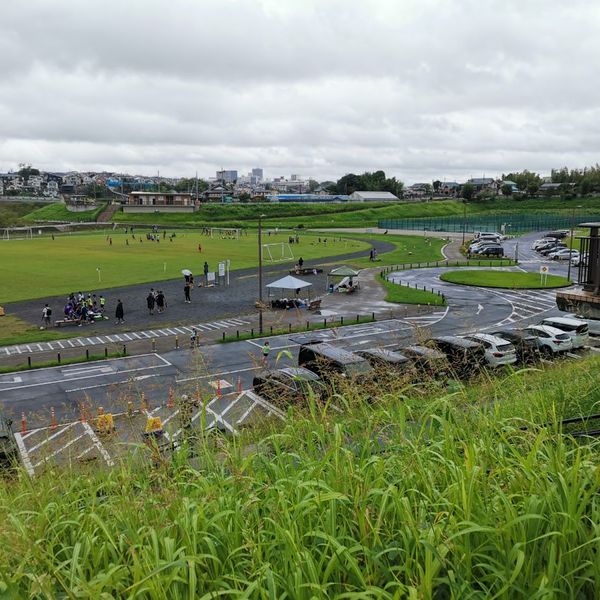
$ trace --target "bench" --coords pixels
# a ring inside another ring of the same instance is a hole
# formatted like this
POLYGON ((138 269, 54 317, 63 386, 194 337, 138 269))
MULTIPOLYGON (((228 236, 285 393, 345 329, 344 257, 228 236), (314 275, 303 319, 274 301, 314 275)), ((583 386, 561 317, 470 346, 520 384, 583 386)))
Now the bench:
POLYGON ((54 322, 54 326, 57 327, 73 325, 78 325, 82 324, 82 320, 80 319, 65 319, 61 320, 57 320, 54 322))
POLYGON ((317 268, 307 267, 299 268, 301 267, 296 267, 288 272, 291 275, 306 275, 319 274, 323 273, 323 269, 317 268))

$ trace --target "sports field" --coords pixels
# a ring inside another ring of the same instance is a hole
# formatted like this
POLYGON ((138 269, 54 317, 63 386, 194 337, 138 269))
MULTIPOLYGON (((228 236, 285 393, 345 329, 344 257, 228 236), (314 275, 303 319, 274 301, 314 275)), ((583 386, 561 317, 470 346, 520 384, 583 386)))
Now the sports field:
MULTIPOLYGON (((0 240, 0 304, 21 300, 46 297, 91 289, 108 288, 170 279, 181 277, 181 269, 189 269, 196 275, 202 274, 204 262, 208 262, 211 271, 217 271, 218 262, 229 259, 233 270, 256 266, 258 262, 258 243, 256 231, 243 236, 239 240, 212 238, 190 231, 175 231, 176 236, 171 240, 169 231, 164 239, 161 232, 159 242, 146 240, 146 231, 135 229, 135 238, 121 230, 108 233, 64 234, 27 240, 0 240)), ((292 263, 300 257, 306 260, 367 250, 370 246, 368 242, 331 236, 323 237, 302 234, 298 244, 289 245, 294 257, 285 262, 292 263)), ((263 234, 263 244, 288 243, 288 234, 263 234)), ((271 248, 271 255, 281 254, 281 246, 271 248)), ((266 260, 265 265, 276 264, 266 260)))

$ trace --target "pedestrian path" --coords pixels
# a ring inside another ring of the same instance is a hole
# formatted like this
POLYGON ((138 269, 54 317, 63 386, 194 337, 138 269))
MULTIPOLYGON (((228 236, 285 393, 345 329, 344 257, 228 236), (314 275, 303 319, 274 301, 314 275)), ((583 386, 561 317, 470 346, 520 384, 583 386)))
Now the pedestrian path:
POLYGON ((522 290, 504 291, 493 291, 510 303, 512 307, 511 315, 496 324, 498 326, 504 326, 539 315, 541 315, 551 309, 556 309, 556 292, 553 290, 522 290))
POLYGON ((153 339, 171 336, 181 336, 188 337, 192 332, 192 327, 196 328, 200 333, 221 330, 237 328, 248 325, 250 321, 239 318, 230 318, 188 326, 182 326, 116 334, 82 337, 45 342, 15 345, 1 348, 0 352, 4 355, 9 355, 29 354, 52 351, 59 352, 66 349, 85 347, 108 344, 125 344, 146 339, 153 339))

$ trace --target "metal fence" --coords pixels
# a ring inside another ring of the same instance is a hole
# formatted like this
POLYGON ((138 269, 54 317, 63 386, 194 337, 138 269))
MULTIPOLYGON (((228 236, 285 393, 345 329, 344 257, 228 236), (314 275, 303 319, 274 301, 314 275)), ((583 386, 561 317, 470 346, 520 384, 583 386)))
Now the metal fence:
POLYGON ((507 235, 532 231, 539 231, 570 228, 573 223, 577 224, 583 220, 594 221, 600 221, 600 215, 594 215, 576 216, 574 221, 572 215, 550 215, 535 213, 522 213, 513 215, 469 215, 465 218, 458 216, 418 218, 390 219, 378 221, 378 227, 384 229, 425 231, 461 232, 471 233, 480 231, 487 232, 503 232, 507 235))

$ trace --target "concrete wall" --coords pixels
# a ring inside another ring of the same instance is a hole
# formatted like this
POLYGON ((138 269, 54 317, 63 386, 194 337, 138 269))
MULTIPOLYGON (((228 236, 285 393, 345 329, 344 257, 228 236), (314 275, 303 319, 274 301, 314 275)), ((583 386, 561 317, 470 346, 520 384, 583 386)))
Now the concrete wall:
POLYGON ((123 205, 123 213, 141 213, 146 214, 169 213, 193 213, 197 209, 193 206, 149 206, 123 205))

